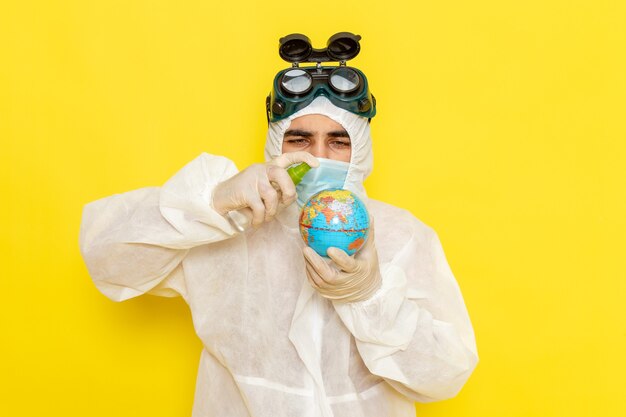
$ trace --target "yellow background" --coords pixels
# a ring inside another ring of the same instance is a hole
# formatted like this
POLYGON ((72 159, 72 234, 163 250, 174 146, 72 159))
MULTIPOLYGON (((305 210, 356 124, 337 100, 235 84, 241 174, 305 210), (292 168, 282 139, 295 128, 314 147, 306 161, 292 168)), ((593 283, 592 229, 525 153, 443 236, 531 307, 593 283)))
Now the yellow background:
POLYGON ((372 124, 375 147, 375 172, 366 183, 370 196, 409 209, 439 233, 466 300, 476 333, 481 363, 457 399, 416 407, 419 416, 625 416, 626 330, 624 245, 626 201, 626 4, 618 1, 474 1, 247 2, 102 0, 98 1, 14 1, 0 4, 0 181, 1 189, 0 416, 190 416, 200 348, 183 301, 147 296, 119 304, 107 300, 92 285, 78 250, 79 221, 84 203, 118 192, 162 183, 202 151, 225 155, 242 168, 261 159, 266 127, 263 103, 275 73, 287 65, 277 55, 278 37, 293 32, 306 33, 319 47, 336 31, 348 30, 363 35, 361 55, 352 63, 367 73, 380 110, 372 124))

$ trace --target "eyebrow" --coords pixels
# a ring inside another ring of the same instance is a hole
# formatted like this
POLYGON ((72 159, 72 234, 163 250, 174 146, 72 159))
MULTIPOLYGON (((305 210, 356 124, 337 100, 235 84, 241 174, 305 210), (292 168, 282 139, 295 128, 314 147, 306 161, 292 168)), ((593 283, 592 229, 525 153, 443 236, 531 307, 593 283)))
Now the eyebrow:
MULTIPOLYGON (((290 129, 285 132, 284 137, 293 136, 310 137, 315 136, 313 132, 307 130, 295 129, 290 129)), ((337 130, 333 131, 327 132, 327 136, 332 137, 341 137, 350 138, 349 134, 344 130, 337 130)))

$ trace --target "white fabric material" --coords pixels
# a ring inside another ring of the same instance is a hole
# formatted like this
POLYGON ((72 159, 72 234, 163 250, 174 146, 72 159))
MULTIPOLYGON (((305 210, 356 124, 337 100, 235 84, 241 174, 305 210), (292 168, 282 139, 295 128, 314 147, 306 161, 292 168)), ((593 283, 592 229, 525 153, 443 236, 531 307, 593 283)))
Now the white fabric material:
MULTIPOLYGON (((162 187, 143 188, 89 203, 84 209, 80 238, 81 251, 96 287, 110 299, 120 301, 145 293, 182 296, 189 305, 196 332, 204 346, 198 372, 193 417, 221 416, 402 417, 414 416, 413 401, 427 402, 456 396, 476 365, 477 356, 473 330, 458 286, 449 268, 436 233, 406 211, 369 199, 366 204, 375 221, 375 240, 383 281, 381 289, 367 301, 341 304, 324 299, 308 284, 297 222, 299 211, 292 203, 272 221, 240 233, 209 207, 214 186, 237 173, 234 163, 222 157, 203 154, 184 167, 162 187)), ((344 114, 340 118, 353 141, 350 190, 356 191, 371 168, 371 152, 367 155, 361 150, 370 148, 369 127, 344 114)), ((278 149, 278 143, 267 143, 269 155, 278 149)), ((274 124, 268 142, 279 128, 274 124)))

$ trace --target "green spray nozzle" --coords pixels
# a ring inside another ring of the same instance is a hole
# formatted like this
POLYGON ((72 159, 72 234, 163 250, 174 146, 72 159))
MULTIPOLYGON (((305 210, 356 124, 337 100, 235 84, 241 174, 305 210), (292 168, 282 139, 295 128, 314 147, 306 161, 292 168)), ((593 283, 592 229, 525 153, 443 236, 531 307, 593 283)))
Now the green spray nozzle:
POLYGON ((295 185, 298 185, 306 174, 311 168, 308 164, 303 162, 297 165, 291 167, 287 169, 288 173, 295 185))

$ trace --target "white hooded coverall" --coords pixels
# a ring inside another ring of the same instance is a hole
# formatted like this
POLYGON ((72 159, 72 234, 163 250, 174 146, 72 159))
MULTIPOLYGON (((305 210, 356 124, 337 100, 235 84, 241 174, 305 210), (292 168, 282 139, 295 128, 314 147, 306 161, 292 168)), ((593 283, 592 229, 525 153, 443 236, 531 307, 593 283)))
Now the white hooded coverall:
POLYGON ((298 224, 299 209, 295 203, 280 212, 274 220, 241 233, 210 207, 213 187, 237 173, 235 165, 226 158, 203 153, 175 174, 164 186, 144 188, 100 199, 85 206, 80 235, 80 248, 95 286, 110 299, 120 301, 146 293, 168 296, 181 295, 190 307, 196 333, 203 343, 192 416, 197 417, 301 417, 402 417, 415 415, 413 401, 428 402, 456 396, 478 362, 473 330, 459 288, 449 267, 436 233, 404 210, 367 198, 362 183, 372 168, 371 137, 367 120, 338 108, 325 99, 316 99, 312 104, 287 119, 270 124, 266 148, 266 160, 281 153, 283 135, 293 118, 312 113, 324 114, 344 126, 352 141, 352 153, 346 187, 363 197, 375 221, 375 242, 384 283, 371 300, 351 303, 332 302, 318 295, 307 281, 298 224))

